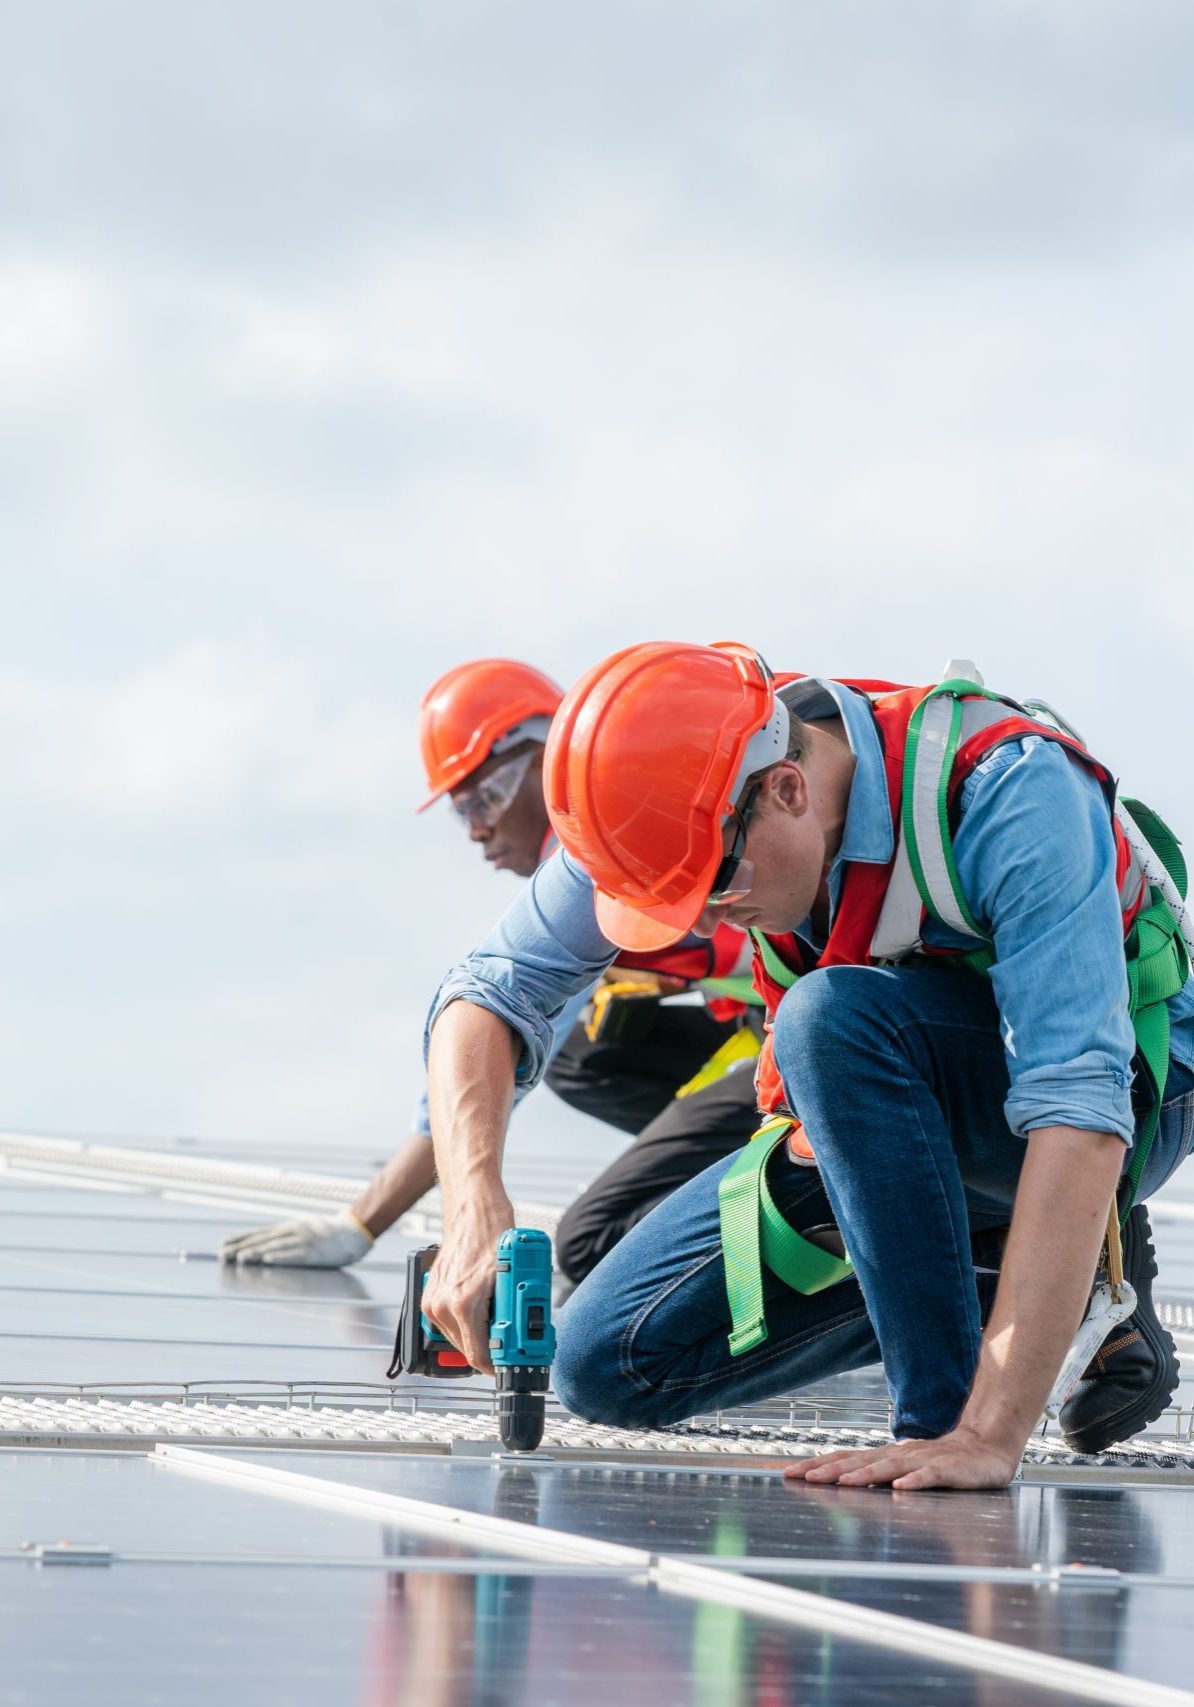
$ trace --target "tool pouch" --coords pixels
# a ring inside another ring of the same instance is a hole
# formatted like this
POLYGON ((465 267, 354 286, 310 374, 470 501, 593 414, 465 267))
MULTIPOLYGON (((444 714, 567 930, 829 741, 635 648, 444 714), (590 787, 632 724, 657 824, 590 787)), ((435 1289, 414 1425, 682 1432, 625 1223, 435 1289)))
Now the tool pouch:
POLYGON ((592 998, 592 1010, 584 1025, 589 1042, 616 1045, 640 1042, 649 1035, 657 1018, 660 1000, 660 989, 655 983, 635 981, 607 983, 598 987, 592 998))

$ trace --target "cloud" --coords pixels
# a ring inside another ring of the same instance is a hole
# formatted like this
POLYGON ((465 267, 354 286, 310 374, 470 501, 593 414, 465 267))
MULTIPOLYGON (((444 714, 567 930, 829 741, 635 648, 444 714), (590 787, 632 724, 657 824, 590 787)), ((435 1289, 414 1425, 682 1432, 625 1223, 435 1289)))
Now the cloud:
POLYGON ((0 256, 0 390, 6 409, 35 405, 88 377, 97 367, 106 330, 103 308, 91 281, 76 269, 31 259, 0 256))
POLYGON ((105 683, 8 676, 0 680, 0 785, 32 802, 132 823, 155 819, 221 821, 240 811, 389 818, 395 798, 414 789, 413 729, 407 712, 361 699, 338 702, 325 696, 297 666, 196 641, 164 660, 105 683))

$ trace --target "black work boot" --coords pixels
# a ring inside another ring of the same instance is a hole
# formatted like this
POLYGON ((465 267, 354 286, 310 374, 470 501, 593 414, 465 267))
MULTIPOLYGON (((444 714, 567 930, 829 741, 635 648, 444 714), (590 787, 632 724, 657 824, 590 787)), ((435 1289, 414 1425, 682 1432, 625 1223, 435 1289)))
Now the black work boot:
POLYGON ((1066 1442, 1075 1452, 1096 1454, 1115 1442, 1127 1440, 1161 1415, 1178 1384, 1179 1372, 1175 1344, 1156 1316, 1150 1292, 1157 1266, 1145 1204, 1134 1205, 1122 1230, 1124 1276, 1136 1293, 1137 1305, 1132 1315, 1111 1330, 1061 1411, 1059 1421, 1066 1442))

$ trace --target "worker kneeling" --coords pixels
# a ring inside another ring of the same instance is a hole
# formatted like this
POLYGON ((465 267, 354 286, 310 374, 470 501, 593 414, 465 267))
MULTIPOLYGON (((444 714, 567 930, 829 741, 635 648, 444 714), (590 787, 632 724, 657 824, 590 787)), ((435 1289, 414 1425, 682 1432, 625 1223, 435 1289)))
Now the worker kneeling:
POLYGON ((621 950, 645 951, 726 920, 749 928, 771 1029, 756 1078, 764 1124, 744 1151, 707 1169, 643 1220, 584 1282, 561 1317, 555 1383, 565 1405, 593 1419, 646 1426, 785 1393, 881 1358, 893 1403, 894 1445, 794 1466, 809 1479, 974 1487, 1010 1481, 1086 1308, 1105 1235, 1135 1293, 1135 1312, 1112 1329, 1060 1414, 1065 1435, 1083 1451, 1126 1437, 1160 1414, 1178 1380, 1173 1348, 1151 1305, 1154 1264, 1143 1200, 1183 1161, 1194 1119, 1194 999, 1182 935, 1184 871, 1176 844, 1153 814, 1116 803, 1113 777, 1055 713, 990 694, 966 665, 933 688, 779 677, 746 645, 630 647, 590 671, 563 700, 545 753, 545 797, 563 852, 543 866, 502 930, 535 970, 533 1003, 508 965, 495 972, 483 947, 447 979, 429 1020, 432 1121, 445 1200, 446 1232, 426 1306, 465 1353, 481 1350, 481 1252, 509 1205, 500 1181, 500 1148, 514 1084, 541 1072, 546 1015, 621 950))

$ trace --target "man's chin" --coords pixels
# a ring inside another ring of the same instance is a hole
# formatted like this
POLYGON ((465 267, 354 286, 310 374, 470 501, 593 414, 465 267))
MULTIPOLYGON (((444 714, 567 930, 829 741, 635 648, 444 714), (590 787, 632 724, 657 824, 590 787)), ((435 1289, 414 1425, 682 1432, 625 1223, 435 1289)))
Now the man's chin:
POLYGON ((534 874, 538 861, 511 853, 502 856, 496 867, 520 878, 527 878, 534 874))
POLYGON ((742 927, 757 930, 767 935, 779 936, 795 932, 804 921, 803 918, 794 920, 787 916, 771 915, 763 912, 750 917, 742 927))

